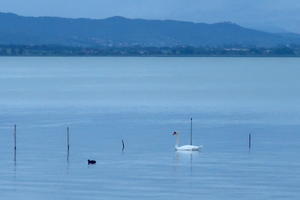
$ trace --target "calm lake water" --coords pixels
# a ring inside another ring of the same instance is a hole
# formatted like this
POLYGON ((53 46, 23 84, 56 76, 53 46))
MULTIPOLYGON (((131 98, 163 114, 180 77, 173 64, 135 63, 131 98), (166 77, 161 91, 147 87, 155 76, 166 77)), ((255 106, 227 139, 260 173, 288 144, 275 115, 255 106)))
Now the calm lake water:
POLYGON ((180 199, 233 200, 300 199, 300 59, 296 58, 31 58, 12 58, 0 57, 0 198, 7 200, 99 199, 112 200, 118 199, 139 200, 143 199, 174 200, 180 199), (182 132, 181 144, 189 143, 190 117, 194 118, 193 143, 205 146, 200 153, 176 153, 174 150, 175 138, 170 134, 175 130, 182 132), (13 138, 13 124, 17 124, 17 155, 14 163, 13 138), (66 126, 70 126, 70 155, 67 161, 66 134, 66 126), (248 148, 248 136, 250 132, 253 139, 251 152, 248 148), (87 166, 87 159, 97 159, 97 165, 87 166), (123 153, 121 139, 125 140, 126 147, 123 153))

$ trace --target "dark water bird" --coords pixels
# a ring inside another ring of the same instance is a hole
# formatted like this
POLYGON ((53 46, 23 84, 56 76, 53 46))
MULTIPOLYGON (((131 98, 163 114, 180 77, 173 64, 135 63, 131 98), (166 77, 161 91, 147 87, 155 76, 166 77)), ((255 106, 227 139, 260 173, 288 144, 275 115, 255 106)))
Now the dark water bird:
POLYGON ((97 163, 96 162, 95 160, 88 160, 88 165, 92 165, 97 163))

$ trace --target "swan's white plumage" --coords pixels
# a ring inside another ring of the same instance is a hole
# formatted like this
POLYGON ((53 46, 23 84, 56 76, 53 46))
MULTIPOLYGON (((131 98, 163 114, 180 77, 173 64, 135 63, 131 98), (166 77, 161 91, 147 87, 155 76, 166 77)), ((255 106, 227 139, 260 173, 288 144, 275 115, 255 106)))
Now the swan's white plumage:
POLYGON ((202 147, 203 146, 188 145, 185 145, 181 146, 175 146, 175 150, 180 151, 200 151, 202 147))
POLYGON ((176 136, 176 141, 175 150, 178 151, 200 151, 202 147, 203 146, 187 145, 179 146, 179 142, 180 140, 179 136, 179 132, 175 132, 172 134, 176 136))

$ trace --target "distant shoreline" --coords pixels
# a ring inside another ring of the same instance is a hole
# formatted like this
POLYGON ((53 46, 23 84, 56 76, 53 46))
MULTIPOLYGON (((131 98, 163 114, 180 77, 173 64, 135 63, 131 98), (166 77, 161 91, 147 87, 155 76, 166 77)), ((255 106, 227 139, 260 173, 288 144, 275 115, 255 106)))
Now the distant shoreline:
POLYGON ((108 57, 114 58, 112 57, 119 58, 300 58, 300 56, 163 56, 159 55, 143 56, 133 56, 135 55, 129 56, 131 55, 125 56, 116 56, 118 55, 110 56, 111 55, 104 56, 98 55, 100 56, 86 56, 88 55, 82 56, 75 56, 69 55, 71 56, 59 55, 28 55, 24 56, 20 55, 14 55, 10 56, 0 55, 0 58, 7 58, 11 57, 11 58, 15 57, 24 58, 32 58, 37 57, 35 58, 42 57, 40 58, 44 57, 55 58, 55 57, 60 58, 58 57, 67 58, 110 58, 108 57))
POLYGON ((291 47, 287 46, 269 47, 271 48, 261 47, 194 47, 188 46, 166 47, 144 47, 140 46, 118 47, 73 47, 67 46, 45 45, 36 46, 22 45, 0 45, 0 56, 3 57, 300 57, 300 46, 295 46, 291 47))

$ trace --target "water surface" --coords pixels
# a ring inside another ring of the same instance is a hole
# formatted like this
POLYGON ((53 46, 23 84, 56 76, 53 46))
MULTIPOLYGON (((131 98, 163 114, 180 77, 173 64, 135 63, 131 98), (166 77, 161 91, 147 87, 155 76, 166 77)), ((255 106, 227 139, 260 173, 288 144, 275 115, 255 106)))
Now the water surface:
POLYGON ((0 197, 7 200, 55 199, 183 199, 192 198, 213 200, 226 199, 299 199, 300 171, 299 155, 300 151, 300 86, 299 81, 300 67, 300 59, 296 58, 41 58, 11 58, 1 57, 0 62, 0 197), (170 133, 175 130, 182 132, 181 142, 186 145, 189 141, 189 117, 194 119, 194 144, 204 145, 203 151, 198 153, 178 153, 174 151, 175 138, 170 133), (13 124, 17 124, 17 157, 14 163, 13 142, 13 124), (67 161, 66 126, 70 127, 70 153, 67 161), (252 134, 253 144, 250 152, 248 148, 248 133, 252 134), (87 159, 97 159, 97 166, 87 166, 87 159), (122 138, 127 146, 122 153, 122 138))

